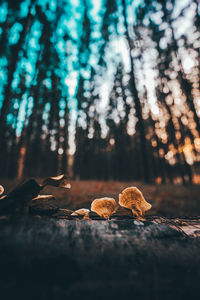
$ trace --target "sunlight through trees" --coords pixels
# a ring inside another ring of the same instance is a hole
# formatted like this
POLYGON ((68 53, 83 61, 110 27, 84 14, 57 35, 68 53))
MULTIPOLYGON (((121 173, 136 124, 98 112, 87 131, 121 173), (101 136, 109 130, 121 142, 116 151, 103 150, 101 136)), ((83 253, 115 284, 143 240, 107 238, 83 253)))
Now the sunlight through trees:
POLYGON ((146 182, 167 183, 200 183, 200 91, 199 87, 200 77, 199 69, 200 27, 200 6, 197 0, 140 1, 124 0, 108 1, 82 0, 73 1, 67 0, 24 0, 20 1, 2 0, 0 6, 0 176, 11 177, 35 176, 42 177, 62 172, 76 178, 87 179, 141 180, 146 182))

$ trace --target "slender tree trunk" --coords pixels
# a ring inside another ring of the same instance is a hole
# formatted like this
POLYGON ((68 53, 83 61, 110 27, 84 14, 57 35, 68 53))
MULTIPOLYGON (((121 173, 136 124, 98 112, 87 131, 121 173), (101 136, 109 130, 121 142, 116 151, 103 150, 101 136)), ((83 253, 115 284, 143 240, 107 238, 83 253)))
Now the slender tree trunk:
POLYGON ((8 37, 7 33, 11 26, 11 24, 9 22, 10 15, 9 13, 9 9, 7 15, 7 16, 5 21, 3 25, 2 26, 2 32, 0 42, 1 47, 0 48, 0 56, 4 54, 6 52, 6 48, 8 37))
POLYGON ((19 40, 14 49, 12 58, 8 71, 8 76, 7 85, 5 89, 4 101, 1 109, 0 120, 0 164, 1 168, 0 175, 2 175, 3 170, 2 166, 4 165, 5 158, 6 152, 5 154, 6 144, 6 117, 9 110, 10 105, 11 101, 11 87, 19 56, 19 54, 22 48, 26 34, 32 23, 33 18, 32 17, 31 10, 35 0, 32 0, 32 1, 29 7, 29 11, 27 16, 24 21, 23 28, 22 32, 21 32, 19 40))
POLYGON ((184 170, 182 164, 181 154, 179 150, 179 145, 176 138, 175 132, 176 132, 173 121, 172 116, 171 110, 165 100, 164 103, 170 117, 169 121, 169 125, 171 129, 169 133, 171 135, 171 139, 174 145, 176 150, 177 150, 176 157, 177 158, 179 174, 181 175, 182 181, 185 186, 186 183, 185 179, 184 174, 185 176, 184 170))
POLYGON ((128 31, 128 27, 126 9, 126 5, 125 0, 122 0, 123 8, 124 23, 125 27, 125 32, 126 38, 128 42, 130 55, 131 70, 130 79, 130 87, 132 92, 132 96, 134 97, 136 113, 138 120, 138 128, 140 136, 141 150, 143 165, 143 173, 144 181, 146 182, 150 182, 149 166, 148 159, 147 147, 146 143, 145 128, 143 119, 142 114, 142 109, 136 86, 135 78, 134 73, 134 66, 133 59, 131 54, 132 48, 131 42, 128 31))
POLYGON ((31 5, 30 5, 28 14, 24 21, 23 28, 22 32, 21 32, 19 40, 13 52, 13 55, 8 72, 8 81, 5 92, 5 99, 1 110, 0 121, 0 131, 1 133, 3 129, 4 130, 6 116, 9 108, 11 97, 11 86, 14 75, 15 70, 17 65, 19 54, 20 50, 21 51, 24 40, 27 32, 30 27, 32 22, 31 17, 32 16, 31 11, 34 1, 32 1, 31 5))
POLYGON ((68 158, 67 154, 68 144, 68 131, 69 117, 69 113, 67 100, 66 100, 65 117, 64 115, 65 123, 63 133, 64 140, 63 143, 63 153, 61 163, 61 172, 65 174, 67 173, 68 167, 68 158))
MULTIPOLYGON (((172 48, 174 52, 175 56, 177 60, 177 63, 180 67, 180 71, 178 72, 178 76, 177 78, 180 84, 180 86, 186 97, 187 103, 189 107, 189 109, 193 112, 194 120, 195 121, 198 132, 200 133, 200 120, 197 114, 196 109, 194 104, 194 100, 192 96, 192 90, 191 83, 185 78, 184 73, 183 67, 181 61, 179 57, 178 51, 178 47, 177 42, 175 38, 174 27, 173 29, 172 21, 169 15, 165 4, 163 4, 163 10, 165 17, 168 22, 172 35, 172 48)), ((196 5, 198 4, 195 1, 196 5)))
POLYGON ((192 112, 194 117, 194 122, 195 120, 197 130, 198 130, 200 136, 200 121, 198 116, 196 110, 193 99, 192 94, 192 87, 190 82, 185 78, 183 78, 181 73, 179 71, 179 76, 178 76, 180 84, 181 84, 181 88, 183 91, 186 97, 189 108, 192 112))
POLYGON ((39 98, 41 85, 43 77, 42 78, 41 73, 39 73, 38 77, 37 86, 35 86, 34 91, 33 98, 34 96, 34 105, 32 113, 30 117, 30 118, 26 133, 26 149, 25 166, 24 170, 26 175, 29 176, 33 176, 35 172, 36 166, 36 164, 32 162, 36 159, 36 153, 33 153, 33 134, 35 134, 34 125, 34 123, 37 124, 37 113, 39 109, 39 98), (33 155, 34 157, 31 156, 33 155))
MULTIPOLYGON (((154 135, 153 137, 155 138, 156 144, 156 150, 155 150, 158 162, 158 166, 157 171, 158 169, 158 175, 160 175, 162 179, 162 183, 166 184, 166 170, 165 165, 166 163, 164 158, 159 156, 159 151, 161 144, 160 146, 160 141, 156 133, 154 131, 154 135)), ((155 126, 155 122, 152 118, 151 113, 149 117, 149 118, 152 129, 154 130, 155 126)), ((155 163, 156 165, 156 160, 155 163)), ((154 153, 153 154, 154 156, 154 153)))

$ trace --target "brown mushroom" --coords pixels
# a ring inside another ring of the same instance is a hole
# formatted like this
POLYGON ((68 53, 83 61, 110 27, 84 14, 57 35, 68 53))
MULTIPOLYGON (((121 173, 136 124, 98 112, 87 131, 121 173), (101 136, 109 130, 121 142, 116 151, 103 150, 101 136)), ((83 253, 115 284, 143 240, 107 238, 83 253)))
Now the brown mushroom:
POLYGON ((119 194, 119 204, 123 207, 130 209, 135 216, 139 219, 143 219, 143 214, 144 216, 145 212, 151 209, 152 205, 145 200, 140 190, 135 187, 129 187, 124 190, 123 190, 121 194, 119 194))
POLYGON ((2 185, 0 185, 0 194, 1 196, 4 192, 4 189, 2 185))
POLYGON ((89 209, 82 208, 80 209, 79 209, 75 211, 70 215, 75 216, 80 216, 78 215, 84 216, 88 216, 90 211, 89 209))
POLYGON ((44 187, 48 185, 54 186, 56 187, 60 187, 68 189, 72 188, 71 187, 71 185, 68 180, 66 176, 66 175, 63 174, 55 177, 50 177, 44 180, 41 186, 44 187))
POLYGON ((102 198, 96 199, 92 202, 91 207, 91 211, 95 212, 100 216, 106 219, 109 219, 111 215, 117 211, 118 207, 116 202, 115 199, 106 197, 102 198))

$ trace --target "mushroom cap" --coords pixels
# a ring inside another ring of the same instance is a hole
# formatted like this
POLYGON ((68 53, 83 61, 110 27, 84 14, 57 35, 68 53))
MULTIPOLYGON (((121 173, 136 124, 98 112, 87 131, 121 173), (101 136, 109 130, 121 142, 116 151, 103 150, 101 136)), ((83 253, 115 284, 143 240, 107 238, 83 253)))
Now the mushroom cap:
POLYGON ((0 195, 4 193, 4 189, 2 185, 0 185, 0 195))
POLYGON ((137 208, 137 210, 139 210, 141 215, 142 215, 147 211, 151 209, 152 205, 145 200, 142 193, 138 188, 134 187, 129 187, 125 189, 124 189, 120 195, 119 193, 119 204, 123 207, 133 210, 133 208, 137 208))
POLYGON ((80 215, 85 216, 89 214, 90 210, 88 209, 82 208, 80 209, 79 209, 75 211, 70 215, 75 216, 76 216, 80 215))
POLYGON ((32 199, 32 201, 39 200, 43 201, 44 199, 44 201, 47 200, 45 201, 51 200, 55 200, 55 197, 52 195, 38 195, 38 196, 32 199))
POLYGON ((106 219, 109 219, 111 215, 117 211, 118 207, 118 206, 114 198, 103 197, 103 198, 96 199, 92 202, 91 207, 91 211, 95 212, 100 216, 106 219))
POLYGON ((45 187, 47 185, 69 189, 71 188, 71 185, 68 180, 65 174, 60 175, 55 177, 50 177, 44 180, 42 184, 42 187, 45 187))

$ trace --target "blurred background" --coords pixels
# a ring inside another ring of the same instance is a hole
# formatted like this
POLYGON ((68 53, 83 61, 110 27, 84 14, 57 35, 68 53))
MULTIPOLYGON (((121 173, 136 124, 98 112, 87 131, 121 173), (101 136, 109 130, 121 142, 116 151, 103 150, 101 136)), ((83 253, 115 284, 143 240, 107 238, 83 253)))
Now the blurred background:
POLYGON ((0 176, 6 178, 41 177, 65 173, 74 179, 95 180, 138 181, 148 183, 174 183, 185 184, 200 183, 200 61, 199 57, 200 41, 200 5, 198 0, 72 0, 0 0, 0 176))

